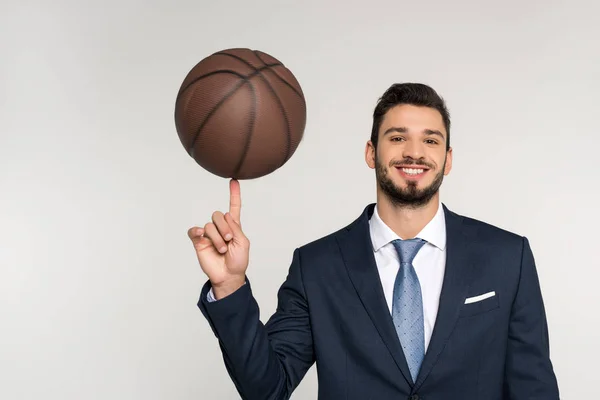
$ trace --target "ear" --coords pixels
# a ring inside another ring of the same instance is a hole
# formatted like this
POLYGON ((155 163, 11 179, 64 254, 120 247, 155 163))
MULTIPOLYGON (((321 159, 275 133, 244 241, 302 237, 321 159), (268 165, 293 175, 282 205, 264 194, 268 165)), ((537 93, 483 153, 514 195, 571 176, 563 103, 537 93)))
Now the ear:
POLYGON ((450 172, 452 168, 453 153, 453 149, 450 147, 447 152, 446 155, 446 162, 444 171, 444 175, 448 175, 450 172))
POLYGON ((365 151, 365 160, 370 169, 375 169, 375 151, 376 151, 371 140, 370 140, 366 142, 365 151))

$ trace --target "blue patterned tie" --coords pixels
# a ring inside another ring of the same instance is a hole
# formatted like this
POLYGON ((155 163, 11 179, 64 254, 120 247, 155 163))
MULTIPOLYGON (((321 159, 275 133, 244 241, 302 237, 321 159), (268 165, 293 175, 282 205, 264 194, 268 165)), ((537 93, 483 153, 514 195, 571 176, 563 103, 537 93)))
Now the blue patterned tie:
POLYGON ((424 348, 424 324, 422 294, 420 284, 412 262, 418 252, 426 242, 421 239, 411 239, 407 240, 396 240, 392 242, 399 256, 400 266, 394 285, 392 313, 393 321, 401 344, 414 382, 415 382, 425 353, 424 348))

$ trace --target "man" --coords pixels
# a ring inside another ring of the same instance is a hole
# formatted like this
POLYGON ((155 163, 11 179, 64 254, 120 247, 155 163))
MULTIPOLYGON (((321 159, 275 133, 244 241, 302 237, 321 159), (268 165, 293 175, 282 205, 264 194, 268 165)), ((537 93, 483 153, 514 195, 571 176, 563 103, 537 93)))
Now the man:
POLYGON ((243 399, 288 399, 313 363, 317 364, 319 399, 348 400, 426 399, 433 400, 559 399, 558 386, 549 355, 547 322, 533 254, 526 238, 452 212, 439 200, 439 186, 452 169, 452 149, 450 145, 450 118, 444 102, 433 89, 423 84, 393 84, 384 94, 375 108, 371 138, 366 145, 365 157, 367 165, 376 171, 377 187, 376 203, 368 205, 356 220, 336 232, 295 249, 288 276, 279 291, 277 310, 264 326, 259 319, 259 310, 246 275, 250 242, 241 229, 239 182, 230 181, 231 200, 229 213, 214 212, 212 220, 202 228, 195 227, 188 230, 202 268, 209 279, 203 287, 198 305, 218 339, 229 375, 243 399))

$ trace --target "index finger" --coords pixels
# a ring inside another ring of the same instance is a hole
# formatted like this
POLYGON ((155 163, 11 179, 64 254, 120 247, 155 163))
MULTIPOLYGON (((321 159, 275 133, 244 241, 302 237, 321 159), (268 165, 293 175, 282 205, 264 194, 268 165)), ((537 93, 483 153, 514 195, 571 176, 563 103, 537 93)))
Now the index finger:
POLYGON ((235 179, 230 179, 230 199, 229 212, 233 218, 236 223, 240 224, 241 199, 240 190, 240 186, 239 181, 235 179))

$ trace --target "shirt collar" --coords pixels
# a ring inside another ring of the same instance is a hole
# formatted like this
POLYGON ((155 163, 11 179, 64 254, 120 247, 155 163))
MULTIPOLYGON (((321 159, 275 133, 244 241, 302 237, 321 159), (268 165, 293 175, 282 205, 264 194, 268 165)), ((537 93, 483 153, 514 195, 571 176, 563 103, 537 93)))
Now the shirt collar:
MULTIPOLYGON (((446 245, 446 230, 444 210, 440 201, 438 210, 432 219, 416 236, 428 242, 443 251, 446 245)), ((379 215, 377 209, 376 205, 372 216, 369 222, 370 226, 370 232, 374 251, 378 251, 382 247, 394 240, 401 239, 390 227, 386 225, 379 215)))

